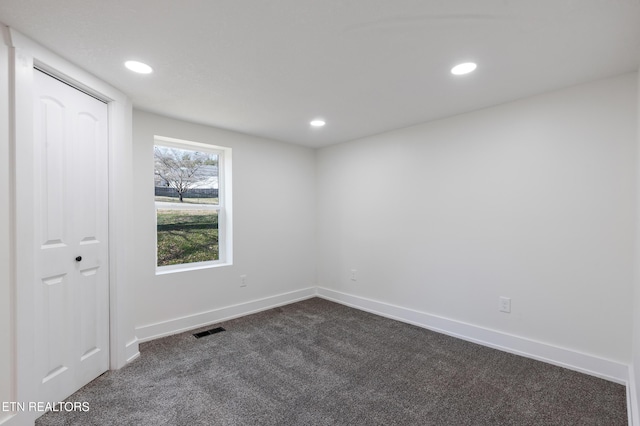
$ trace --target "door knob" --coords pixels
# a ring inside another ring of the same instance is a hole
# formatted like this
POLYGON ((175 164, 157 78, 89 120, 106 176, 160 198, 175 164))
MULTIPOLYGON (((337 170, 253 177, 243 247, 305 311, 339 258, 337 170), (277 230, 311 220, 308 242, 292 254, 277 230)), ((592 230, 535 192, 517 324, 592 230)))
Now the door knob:
POLYGON ((74 259, 78 262, 80 262, 82 259, 82 257, 80 256, 78 256, 74 259))

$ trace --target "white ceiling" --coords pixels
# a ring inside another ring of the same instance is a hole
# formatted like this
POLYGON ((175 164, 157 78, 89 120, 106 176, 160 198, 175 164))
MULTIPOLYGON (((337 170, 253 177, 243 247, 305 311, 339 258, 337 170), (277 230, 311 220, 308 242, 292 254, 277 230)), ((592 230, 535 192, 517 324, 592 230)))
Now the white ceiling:
POLYGON ((128 94, 137 108, 203 124, 314 147, 324 146, 460 113, 591 80, 637 70, 640 58, 640 0, 216 0, 0 0, 0 21, 15 28, 128 94), (133 74, 122 66, 130 58, 150 64, 156 72, 146 76, 133 74), (477 61, 478 71, 468 76, 452 76, 449 68, 462 61, 477 61), (322 116, 328 124, 319 130, 309 127, 310 119, 322 116))

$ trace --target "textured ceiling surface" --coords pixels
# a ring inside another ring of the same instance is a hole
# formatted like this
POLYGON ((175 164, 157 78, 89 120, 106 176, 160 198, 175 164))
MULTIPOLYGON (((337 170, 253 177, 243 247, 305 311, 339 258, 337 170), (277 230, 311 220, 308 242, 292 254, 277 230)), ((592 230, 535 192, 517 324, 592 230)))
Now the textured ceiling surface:
POLYGON ((187 0, 0 0, 0 20, 128 94, 136 107, 176 118, 278 140, 316 147, 332 144, 465 112, 580 83, 637 70, 640 58, 640 0, 321 0, 257 0, 235 1, 187 0), (135 75, 122 66, 129 58, 146 62, 155 69, 151 75, 135 75), (452 76, 449 68, 465 60, 479 63, 475 73, 465 76, 452 76), (310 119, 322 116, 328 124, 319 130, 309 127, 310 119))

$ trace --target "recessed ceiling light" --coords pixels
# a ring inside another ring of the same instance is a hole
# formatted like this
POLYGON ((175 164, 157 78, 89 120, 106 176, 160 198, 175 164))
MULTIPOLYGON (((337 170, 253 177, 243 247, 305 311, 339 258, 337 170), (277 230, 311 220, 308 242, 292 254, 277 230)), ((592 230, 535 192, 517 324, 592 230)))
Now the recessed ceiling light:
POLYGON ((150 74, 153 70, 149 65, 136 61, 127 61, 126 60, 125 65, 128 69, 137 73, 146 74, 150 74))
POLYGON ((463 63, 455 66, 451 69, 451 73, 455 75, 461 75, 469 73, 475 70, 477 66, 476 64, 472 62, 467 62, 469 63, 463 63))
POLYGON ((315 119, 310 122, 310 124, 311 126, 316 127, 321 127, 325 125, 326 124, 324 120, 320 119, 315 119))

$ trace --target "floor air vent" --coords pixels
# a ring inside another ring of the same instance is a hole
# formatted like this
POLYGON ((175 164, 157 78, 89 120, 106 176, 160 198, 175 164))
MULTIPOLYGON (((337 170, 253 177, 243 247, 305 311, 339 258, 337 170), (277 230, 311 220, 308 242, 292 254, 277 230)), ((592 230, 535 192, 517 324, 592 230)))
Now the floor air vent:
POLYGON ((212 329, 200 332, 193 334, 194 337, 198 339, 209 335, 218 333, 226 330, 222 327, 218 327, 212 329))

